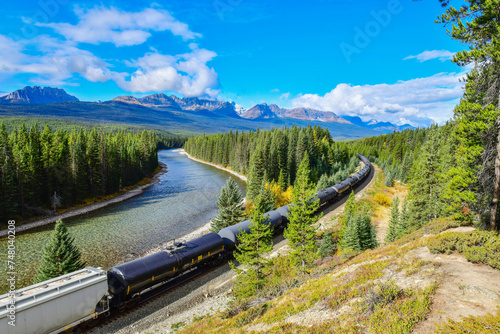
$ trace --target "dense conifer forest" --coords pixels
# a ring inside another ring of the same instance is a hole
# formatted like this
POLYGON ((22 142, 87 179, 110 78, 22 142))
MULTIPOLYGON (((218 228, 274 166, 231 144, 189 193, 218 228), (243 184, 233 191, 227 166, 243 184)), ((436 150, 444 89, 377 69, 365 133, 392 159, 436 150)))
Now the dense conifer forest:
MULTIPOLYGON (((248 195, 251 199, 258 195, 262 182, 275 182, 285 189, 294 183, 298 166, 305 155, 309 155, 312 182, 317 185, 317 189, 333 185, 351 174, 357 165, 356 153, 362 154, 381 167, 386 176, 386 184, 391 185, 394 179, 409 185, 410 191, 408 198, 408 213, 411 223, 408 232, 418 228, 435 218, 451 216, 461 220, 478 221, 485 227, 490 224, 491 209, 493 193, 491 181, 494 177, 494 155, 477 155, 464 161, 464 155, 472 149, 464 143, 463 118, 458 114, 455 119, 442 126, 433 125, 428 128, 410 129, 390 134, 343 142, 334 142, 327 129, 319 127, 273 129, 269 131, 230 132, 222 134, 207 135, 190 138, 185 145, 186 151, 196 157, 226 166, 249 176, 248 195), (486 170, 483 165, 489 166, 486 170)), ((482 147, 481 138, 488 138, 477 136, 474 150, 482 147)))
POLYGON ((184 146, 185 150, 190 154, 200 159, 222 165, 249 176, 247 194, 249 198, 254 198, 259 192, 262 183, 275 181, 283 190, 294 184, 298 168, 305 155, 309 157, 311 169, 311 180, 316 184, 323 174, 332 172, 332 169, 341 170, 351 157, 345 145, 333 141, 328 129, 317 126, 300 127, 294 126, 280 129, 274 128, 268 131, 262 130, 244 132, 232 131, 225 133, 189 138, 184 146))
POLYGON ((133 185, 152 174, 158 166, 157 149, 182 146, 183 138, 158 136, 153 132, 144 131, 132 133, 121 130, 114 132, 107 132, 100 128, 75 128, 70 131, 62 129, 53 132, 48 125, 41 129, 36 125, 31 126, 29 130, 23 125, 9 133, 2 123, 0 129, 0 152, 1 156, 0 183, 0 215, 3 223, 8 220, 52 213, 59 208, 65 208, 82 203, 87 200, 115 193, 124 187, 133 185))

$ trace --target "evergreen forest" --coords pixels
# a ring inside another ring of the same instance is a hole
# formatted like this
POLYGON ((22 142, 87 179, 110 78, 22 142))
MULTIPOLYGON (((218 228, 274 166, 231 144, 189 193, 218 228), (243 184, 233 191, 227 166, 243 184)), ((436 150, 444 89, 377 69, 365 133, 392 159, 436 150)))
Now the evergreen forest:
MULTIPOLYGON (((438 217, 453 216, 460 220, 476 221, 486 227, 491 227, 491 209, 493 201, 494 158, 496 154, 477 154, 471 157, 471 152, 484 151, 483 147, 495 147, 491 141, 495 138, 479 133, 474 141, 464 139, 470 137, 470 130, 464 134, 464 122, 469 121, 456 111, 455 118, 442 126, 434 125, 428 128, 408 129, 400 132, 352 141, 334 142, 327 129, 319 127, 289 128, 243 132, 232 132, 189 138, 185 145, 186 151, 196 157, 225 166, 249 176, 248 195, 251 199, 258 195, 262 183, 275 182, 285 189, 295 181, 298 166, 305 155, 310 158, 311 180, 318 189, 333 185, 348 177, 354 170, 358 163, 356 153, 364 155, 383 170, 386 176, 386 185, 391 185, 395 179, 409 186, 408 211, 410 223, 407 232, 411 232, 438 217)), ((491 122, 482 124, 485 131, 493 126, 491 122)))
POLYGON ((43 129, 34 124, 28 129, 23 125, 8 132, 3 122, 0 126, 0 152, 1 156, 0 181, 0 211, 1 221, 6 223, 10 219, 25 219, 33 216, 50 215, 60 208, 67 208, 97 198, 115 193, 125 187, 132 186, 153 173, 158 167, 157 149, 161 148, 180 147, 184 140, 176 137, 157 136, 154 132, 142 131, 134 133, 123 131, 107 132, 100 128, 75 128, 70 131, 63 129, 53 131, 47 124, 43 129))

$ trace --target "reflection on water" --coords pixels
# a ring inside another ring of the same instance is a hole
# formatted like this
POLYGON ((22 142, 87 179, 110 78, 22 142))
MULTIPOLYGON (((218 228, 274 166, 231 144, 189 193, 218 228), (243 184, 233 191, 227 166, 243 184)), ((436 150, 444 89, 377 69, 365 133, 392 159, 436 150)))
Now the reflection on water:
MULTIPOLYGON (((169 171, 160 178, 160 182, 152 186, 139 196, 84 215, 64 220, 82 253, 82 258, 89 265, 105 269, 127 260, 127 254, 141 254, 172 238, 178 238, 207 223, 216 213, 217 207, 215 203, 217 196, 228 177, 235 177, 225 172, 207 165, 192 161, 176 150, 159 151, 159 160, 167 164, 169 171)), ((16 236, 18 280, 17 288, 29 285, 38 267, 43 245, 46 243, 54 225, 23 232, 16 236)), ((7 244, 4 237, 0 242, 0 248, 3 254, 7 254, 7 244)), ((0 283, 0 293, 6 293, 6 283, 4 279, 0 283)), ((235 179, 244 193, 245 185, 243 181, 235 179)), ((4 260, 0 272, 5 272, 4 260)))

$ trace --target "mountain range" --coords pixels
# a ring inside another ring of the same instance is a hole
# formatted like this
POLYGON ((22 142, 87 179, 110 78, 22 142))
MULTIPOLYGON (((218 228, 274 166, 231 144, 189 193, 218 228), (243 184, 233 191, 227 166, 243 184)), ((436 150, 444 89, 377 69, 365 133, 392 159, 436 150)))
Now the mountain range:
POLYGON ((180 98, 174 95, 168 95, 161 93, 138 98, 131 96, 119 96, 109 101, 101 102, 83 102, 59 88, 29 86, 0 97, 0 116, 27 115, 36 115, 46 117, 65 117, 91 121, 141 124, 171 129, 178 128, 196 132, 217 132, 236 128, 244 130, 297 124, 303 126, 319 124, 328 128, 339 138, 356 138, 402 130, 413 127, 407 124, 400 126, 387 122, 380 122, 373 120, 365 122, 359 117, 345 116, 340 117, 332 112, 300 107, 290 109, 282 108, 275 104, 258 104, 246 110, 232 102, 204 99, 193 97, 180 98))

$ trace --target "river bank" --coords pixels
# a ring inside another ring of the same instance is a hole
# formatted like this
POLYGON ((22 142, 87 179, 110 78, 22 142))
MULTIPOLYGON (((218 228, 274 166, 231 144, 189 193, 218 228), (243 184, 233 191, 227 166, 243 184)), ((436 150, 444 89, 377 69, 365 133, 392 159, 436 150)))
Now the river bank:
MULTIPOLYGON (((54 223, 60 219, 64 219, 81 215, 94 211, 113 204, 118 203, 139 195, 143 193, 145 189, 159 182, 161 176, 166 173, 168 169, 166 164, 159 162, 160 169, 151 179, 151 181, 146 184, 136 187, 122 194, 120 194, 110 199, 94 203, 90 205, 64 212, 50 217, 16 226, 16 232, 24 231, 38 227, 54 223)), ((8 231, 9 230, 5 229, 0 231, 0 237, 7 235, 8 231)))
MULTIPOLYGON (((199 237, 206 234, 210 231, 211 221, 208 221, 206 224, 186 234, 181 237, 176 239, 175 241, 185 242, 199 237)), ((218 165, 195 158, 191 156, 183 149, 176 149, 175 151, 187 156, 191 160, 211 166, 227 172, 233 175, 246 182, 247 182, 247 177, 243 175, 231 170, 218 165)), ((161 244, 146 252, 137 256, 137 258, 153 254, 158 252, 164 249, 175 240, 173 240, 161 244)), ((246 197, 243 198, 246 200, 246 197)))
POLYGON ((225 171, 234 175, 244 181, 247 182, 247 177, 234 171, 223 167, 213 163, 208 162, 195 158, 191 156, 183 149, 178 149, 177 151, 180 153, 185 155, 190 159, 197 162, 209 165, 214 167, 225 171))

